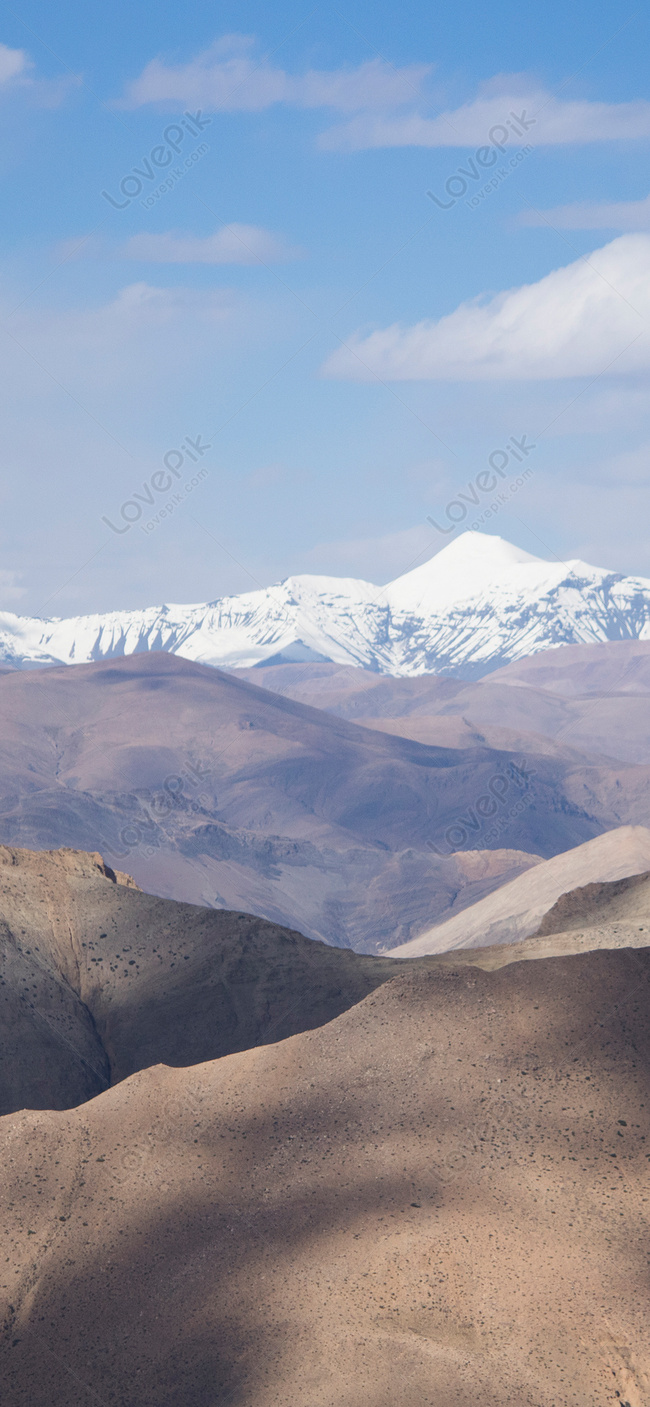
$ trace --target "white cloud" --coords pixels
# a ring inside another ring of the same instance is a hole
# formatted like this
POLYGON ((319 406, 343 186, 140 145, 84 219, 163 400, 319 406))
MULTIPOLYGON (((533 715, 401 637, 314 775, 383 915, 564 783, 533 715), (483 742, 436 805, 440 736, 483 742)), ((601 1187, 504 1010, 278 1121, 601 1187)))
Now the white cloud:
POLYGON ((25 71, 31 64, 25 51, 12 49, 0 43, 0 84, 4 84, 25 71))
POLYGON ((622 202, 573 203, 543 211, 526 210, 519 216, 519 223, 526 226, 547 226, 549 223, 559 228, 578 229, 606 229, 626 231, 641 230, 650 230, 650 196, 641 200, 622 202))
POLYGON ((474 148, 492 144, 503 149, 529 142, 536 146, 643 138, 650 138, 650 102, 642 100, 617 104, 585 101, 563 101, 536 85, 533 80, 523 81, 520 76, 513 80, 500 76, 481 86, 475 100, 431 118, 414 113, 393 117, 363 115, 329 130, 319 140, 328 149, 358 150, 372 148, 415 146, 434 148, 474 148))
POLYGON ((528 380, 601 375, 611 362, 613 374, 650 369, 650 237, 640 234, 622 236, 589 256, 553 272, 537 282, 480 300, 464 303, 448 316, 404 328, 398 325, 347 339, 347 346, 337 349, 324 364, 323 375, 353 380, 528 380))
POLYGON ((258 60, 250 53, 255 40, 247 36, 230 34, 184 65, 169 65, 158 57, 147 64, 140 76, 129 84, 120 106, 131 109, 150 104, 196 106, 204 110, 239 111, 260 111, 279 102, 305 108, 330 107, 343 112, 389 110, 414 100, 431 65, 415 64, 400 69, 380 59, 374 59, 355 68, 326 71, 310 70, 301 75, 291 75, 264 59, 258 60))
POLYGON ((174 233, 142 233, 133 236, 118 248, 118 254, 123 258, 162 263, 249 264, 282 262, 300 256, 300 251, 291 249, 280 239, 262 228, 245 224, 233 223, 219 229, 212 235, 205 237, 174 233))
POLYGON ((35 65, 25 50, 12 49, 0 42, 0 95, 7 97, 19 94, 41 107, 56 108, 68 95, 71 89, 80 85, 82 79, 78 76, 66 74, 63 78, 45 79, 34 78, 31 72, 35 65))
POLYGON ((292 74, 253 54, 254 38, 229 34, 184 64, 172 65, 157 57, 147 64, 138 78, 129 83, 119 107, 194 105, 205 111, 261 111, 279 102, 301 108, 331 108, 351 118, 321 134, 320 145, 326 149, 357 150, 391 147, 469 148, 493 145, 502 150, 530 142, 535 146, 650 138, 650 102, 643 99, 621 103, 561 100, 528 75, 499 74, 480 85, 476 97, 460 106, 429 116, 422 113, 424 81, 434 70, 431 64, 412 64, 399 68, 378 57, 353 68, 292 74))

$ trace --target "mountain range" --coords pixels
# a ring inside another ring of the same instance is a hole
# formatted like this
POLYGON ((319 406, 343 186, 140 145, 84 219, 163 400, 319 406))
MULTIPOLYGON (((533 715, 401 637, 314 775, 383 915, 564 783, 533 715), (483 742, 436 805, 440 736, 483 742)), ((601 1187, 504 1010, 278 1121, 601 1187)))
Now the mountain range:
POLYGON ((324 663, 282 664, 235 671, 232 676, 360 724, 431 745, 468 748, 479 746, 536 752, 576 749, 595 758, 650 764, 650 640, 629 640, 556 647, 500 668, 480 680, 469 681, 428 674, 412 678, 379 675, 358 668, 324 663))
POLYGON ((532 868, 453 919, 384 956, 366 956, 319 942, 251 915, 179 903, 142 892, 127 873, 113 871, 98 854, 71 850, 37 851, 0 846, 0 1117, 23 1108, 74 1108, 142 1069, 162 1063, 173 1067, 193 1065, 286 1038, 331 1021, 403 970, 427 971, 439 962, 468 962, 490 970, 510 960, 598 948, 647 946, 650 905, 650 830, 626 826, 532 868), (599 882, 571 888, 597 875, 599 882))
POLYGON ((0 612, 0 663, 12 668, 85 662, 161 649, 204 664, 232 668, 296 661, 329 661, 402 677, 427 673, 477 678, 507 663, 559 645, 650 637, 650 579, 630 577, 578 561, 549 561, 531 554, 495 536, 468 531, 426 562, 383 587, 355 579, 304 575, 291 577, 271 587, 198 605, 166 605, 63 619, 38 619, 0 612))
MULTIPOLYGON (((623 825, 648 825, 648 767, 591 755, 560 741, 522 731, 527 714, 563 711, 566 700, 528 686, 427 678, 402 680, 350 671, 407 706, 424 691, 426 709, 432 691, 470 690, 479 707, 484 689, 502 711, 502 729, 473 729, 457 714, 440 720, 449 731, 445 744, 391 734, 383 717, 373 729, 255 685, 245 671, 227 673, 160 652, 72 666, 0 674, 0 843, 16 847, 99 850, 113 869, 128 870, 149 893, 219 909, 242 910, 334 944, 372 953, 410 941, 435 923, 451 917, 532 866, 623 825), (508 728, 510 703, 517 730, 508 728)), ((624 727, 629 708, 648 699, 624 694, 612 719, 611 750, 624 727)), ((599 646, 604 651, 629 649, 625 644, 599 646)))

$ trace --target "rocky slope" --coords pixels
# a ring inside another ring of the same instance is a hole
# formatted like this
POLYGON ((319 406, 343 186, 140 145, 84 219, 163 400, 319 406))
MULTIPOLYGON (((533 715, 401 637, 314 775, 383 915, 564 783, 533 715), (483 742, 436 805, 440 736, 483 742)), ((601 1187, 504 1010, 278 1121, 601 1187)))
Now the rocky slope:
MULTIPOLYGON (((563 929, 571 909, 568 896, 576 890, 579 897, 578 910, 582 917, 585 884, 595 896, 594 903, 598 907, 599 886, 604 881, 628 880, 629 876, 644 875, 650 868, 650 830, 644 827, 623 827, 555 857, 503 886, 459 915, 430 928, 408 943, 389 950, 394 957, 412 957, 464 948, 516 943, 536 933, 551 932, 552 928, 540 928, 540 923, 550 911, 563 929)), ((606 884, 602 890, 609 895, 609 888, 606 884)))
POLYGON ((648 1253, 650 951, 645 949, 512 964, 496 972, 451 968, 399 975, 332 1023, 289 1039, 184 1071, 158 1066, 134 1076, 75 1111, 15 1114, 0 1121, 3 1337, 0 1368, 6 1407, 76 1407, 87 1400, 129 1407, 285 1407, 424 1407, 523 1404, 539 1407, 644 1407, 650 1392, 648 1253))
POLYGON ((430 961, 481 968, 488 972, 517 961, 571 955, 603 949, 646 948, 650 939, 650 873, 646 872, 613 881, 587 884, 562 894, 547 912, 533 934, 522 941, 485 947, 457 949, 430 961))
POLYGON ((36 852, 0 847, 0 1115, 18 1108, 65 1108, 85 1101, 139 1069, 162 1062, 174 1066, 189 1065, 283 1037, 330 1020, 394 974, 391 960, 361 956, 307 939, 300 934, 245 914, 208 910, 144 894, 130 882, 120 882, 99 856, 75 851, 36 852))

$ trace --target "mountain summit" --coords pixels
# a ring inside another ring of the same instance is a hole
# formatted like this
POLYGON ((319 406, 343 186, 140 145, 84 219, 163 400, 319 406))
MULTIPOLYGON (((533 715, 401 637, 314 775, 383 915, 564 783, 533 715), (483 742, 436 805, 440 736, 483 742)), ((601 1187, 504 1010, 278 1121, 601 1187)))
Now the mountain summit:
POLYGON ((199 605, 169 605, 48 621, 0 613, 0 662, 13 668, 92 661, 160 649, 206 664, 228 668, 248 667, 274 660, 326 660, 394 675, 445 674, 474 679, 510 662, 555 646, 650 637, 650 579, 626 576, 576 560, 548 562, 494 536, 468 531, 425 563, 383 587, 359 580, 307 575, 293 577, 268 588, 199 605))
POLYGON ((526 564, 536 565, 548 569, 549 563, 498 537, 468 530, 426 562, 398 578, 383 589, 382 595, 394 611, 404 610, 424 614, 433 614, 471 596, 480 594, 494 582, 501 583, 509 578, 512 568, 526 564))

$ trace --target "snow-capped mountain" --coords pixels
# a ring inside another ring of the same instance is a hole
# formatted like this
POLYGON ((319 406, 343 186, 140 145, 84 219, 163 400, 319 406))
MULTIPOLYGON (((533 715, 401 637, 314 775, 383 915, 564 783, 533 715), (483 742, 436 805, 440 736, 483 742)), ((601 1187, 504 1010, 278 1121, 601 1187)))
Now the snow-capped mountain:
POLYGON ((282 660, 326 660, 395 675, 415 675, 427 672, 477 678, 508 662, 558 645, 630 638, 650 639, 650 581, 590 566, 580 561, 552 562, 533 556, 495 536, 468 531, 423 565, 381 588, 361 580, 313 576, 295 576, 267 589, 196 605, 172 605, 63 619, 35 619, 0 612, 0 662, 15 667, 84 662, 151 650, 166 650, 198 662, 231 669, 282 660))

